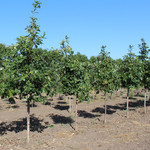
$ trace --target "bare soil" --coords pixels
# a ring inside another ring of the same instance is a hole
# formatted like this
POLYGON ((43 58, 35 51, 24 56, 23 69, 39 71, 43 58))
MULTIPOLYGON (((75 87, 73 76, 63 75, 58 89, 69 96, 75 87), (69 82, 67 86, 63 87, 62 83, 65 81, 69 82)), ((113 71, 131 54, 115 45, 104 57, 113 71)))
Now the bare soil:
POLYGON ((116 94, 110 100, 109 96, 107 103, 107 121, 104 125, 104 98, 103 94, 97 96, 95 100, 91 100, 91 103, 85 102, 79 103, 78 108, 78 129, 77 133, 74 129, 75 125, 75 101, 76 100, 72 99, 72 111, 70 114, 68 111, 68 98, 65 96, 56 96, 52 98, 47 99, 47 103, 43 104, 38 102, 31 106, 31 122, 30 143, 28 146, 26 143, 26 118, 27 114, 26 109, 26 102, 15 97, 16 104, 9 104, 8 100, 4 100, 0 101, 0 150, 68 150, 150 150, 150 102, 147 100, 147 112, 145 115, 144 112, 143 101, 144 97, 140 96, 135 96, 130 99, 129 108, 130 108, 128 120, 126 117, 126 102, 125 91, 122 96, 121 91, 116 94))

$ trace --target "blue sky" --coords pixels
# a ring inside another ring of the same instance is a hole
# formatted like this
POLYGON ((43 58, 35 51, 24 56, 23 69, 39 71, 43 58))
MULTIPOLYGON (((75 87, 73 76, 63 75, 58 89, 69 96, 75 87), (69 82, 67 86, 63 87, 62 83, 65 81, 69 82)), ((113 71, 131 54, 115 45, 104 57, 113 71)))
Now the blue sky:
MULTIPOLYGON (((150 0, 41 0, 42 4, 38 16, 38 23, 41 27, 41 32, 46 32, 46 38, 43 42, 42 48, 49 49, 52 47, 56 48, 60 48, 60 42, 64 39, 65 35, 68 35, 70 39, 70 45, 75 53, 78 52, 84 54, 90 58, 90 56, 97 56, 99 53, 102 45, 107 45, 106 51, 110 52, 110 56, 114 59, 121 58, 126 54, 127 54, 129 45, 133 45, 134 47, 133 52, 138 54, 139 50, 137 45, 141 43, 141 38, 144 38, 149 47, 150 45, 150 0)), ((31 14, 33 0, 2 0, 0 7, 0 17, 1 21, 0 26, 0 42, 7 45, 16 44, 16 38, 27 34, 24 30, 29 23, 31 14)))

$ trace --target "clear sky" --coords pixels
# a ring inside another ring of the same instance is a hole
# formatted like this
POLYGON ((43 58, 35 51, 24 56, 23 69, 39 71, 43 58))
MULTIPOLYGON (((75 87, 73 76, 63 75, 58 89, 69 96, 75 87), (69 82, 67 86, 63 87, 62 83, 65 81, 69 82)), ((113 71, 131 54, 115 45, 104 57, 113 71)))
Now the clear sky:
MULTIPOLYGON (((121 58, 126 54, 127 54, 129 45, 133 45, 134 47, 133 52, 138 54, 139 50, 137 45, 141 43, 141 38, 144 38, 149 47, 150 45, 150 0, 41 0, 42 4, 38 16, 38 23, 41 27, 41 31, 46 33, 46 38, 43 42, 42 48, 49 49, 52 47, 56 48, 60 48, 60 42, 64 39, 65 35, 68 35, 70 39, 70 45, 75 53, 80 52, 81 54, 85 54, 89 58, 92 56, 97 56, 99 53, 102 45, 107 45, 106 51, 110 52, 110 56, 114 59, 121 58)), ((24 30, 29 23, 31 14, 33 0, 1 0, 0 7, 0 42, 7 45, 16 44, 16 38, 27 34, 24 30)))

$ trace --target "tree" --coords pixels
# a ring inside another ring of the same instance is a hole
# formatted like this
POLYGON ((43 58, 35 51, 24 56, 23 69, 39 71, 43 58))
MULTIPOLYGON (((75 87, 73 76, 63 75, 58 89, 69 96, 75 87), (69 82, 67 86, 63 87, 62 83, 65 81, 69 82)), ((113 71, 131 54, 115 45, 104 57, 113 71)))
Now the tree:
POLYGON ((149 62, 150 60, 148 56, 150 50, 148 46, 146 44, 144 39, 141 39, 142 44, 139 44, 139 50, 140 48, 139 54, 140 52, 139 59, 141 60, 143 67, 143 75, 142 82, 142 86, 144 86, 145 95, 144 102, 144 111, 146 114, 146 102, 147 92, 149 88, 150 90, 150 71, 149 62))
POLYGON ((4 92, 5 88, 4 88, 6 84, 5 83, 5 73, 6 69, 5 65, 6 55, 6 51, 7 49, 5 45, 4 44, 0 44, 0 90, 1 88, 0 92, 0 96, 3 96, 4 94, 4 92))
POLYGON ((98 55, 98 57, 92 56, 89 61, 89 69, 88 67, 89 72, 88 70, 90 77, 90 83, 92 87, 93 91, 93 100, 95 96, 94 93, 95 90, 97 93, 98 89, 100 92, 99 87, 99 82, 98 84, 99 79, 99 75, 98 77, 99 71, 99 62, 100 60, 98 55))
POLYGON ((14 60, 12 59, 13 53, 13 46, 7 46, 7 48, 4 44, 0 44, 0 53, 1 51, 0 56, 0 85, 1 91, 0 91, 2 98, 6 98, 7 96, 12 98, 12 97, 15 93, 15 85, 13 84, 15 79, 13 74, 13 70, 11 70, 10 65, 10 63, 14 60))
POLYGON ((118 60, 114 60, 113 62, 114 68, 113 77, 114 81, 113 79, 114 90, 118 91, 120 89, 121 85, 121 74, 120 70, 122 62, 122 59, 116 59, 118 60))
POLYGON ((73 60, 74 60, 76 65, 78 66, 78 71, 77 69, 76 73, 79 72, 80 76, 76 77, 79 78, 80 87, 79 90, 80 91, 78 95, 78 98, 80 102, 85 101, 85 100, 89 102, 89 93, 92 87, 91 88, 90 77, 89 69, 90 65, 88 59, 85 55, 82 55, 78 53, 77 54, 73 56, 73 60))
POLYGON ((25 30, 27 31, 27 35, 25 36, 20 36, 17 40, 16 48, 14 48, 15 54, 13 60, 11 64, 11 70, 15 70, 14 74, 16 79, 17 84, 16 82, 17 87, 16 88, 20 90, 23 94, 23 96, 27 97, 27 143, 29 143, 30 122, 30 101, 35 99, 36 96, 40 96, 43 91, 44 87, 45 84, 49 81, 47 75, 46 77, 43 73, 45 68, 44 67, 39 60, 40 60, 40 55, 37 55, 36 50, 41 43, 42 45, 42 42, 45 36, 45 32, 41 37, 40 32, 40 27, 37 23, 37 19, 34 15, 38 13, 37 11, 41 6, 41 2, 35 0, 33 4, 33 8, 30 24, 25 30))
MULTIPOLYGON (((63 63, 62 72, 62 77, 63 93, 67 95, 75 95, 76 97, 76 110, 75 114, 76 118, 75 120, 76 126, 75 124, 75 129, 77 132, 77 120, 78 100, 82 101, 84 100, 88 100, 89 98, 90 85, 89 84, 89 78, 88 74, 86 70, 86 62, 82 61, 78 58, 82 58, 77 56, 79 55, 73 55, 73 53, 72 49, 69 45, 68 37, 66 35, 65 39, 67 39, 61 43, 62 47, 62 51, 64 55, 62 63, 63 63)), ((85 57, 84 58, 85 60, 85 57)))
POLYGON ((101 49, 101 51, 99 57, 101 58, 99 62, 98 77, 98 81, 99 89, 103 91, 105 96, 105 110, 104 123, 106 123, 106 122, 107 106, 108 105, 106 105, 107 93, 112 91, 114 86, 113 85, 113 74, 114 70, 113 66, 113 62, 110 56, 108 55, 110 54, 105 51, 106 46, 102 46, 101 49))
POLYGON ((51 82, 50 86, 52 87, 48 87, 46 88, 47 92, 51 95, 49 96, 52 96, 55 94, 59 94, 57 93, 61 94, 62 92, 61 74, 61 67, 62 69, 61 63, 63 56, 63 55, 60 50, 56 49, 57 50, 50 50, 47 54, 48 59, 47 63, 48 67, 47 72, 50 77, 51 77, 51 81, 49 82, 51 82))
POLYGON ((124 56, 120 71, 122 75, 121 74, 121 78, 122 86, 126 88, 127 88, 127 115, 126 115, 128 119, 129 101, 128 103, 129 98, 130 88, 132 87, 136 87, 140 86, 142 78, 143 72, 142 64, 141 63, 137 56, 133 53, 132 52, 133 45, 132 47, 130 44, 129 48, 129 52, 128 54, 124 56))
POLYGON ((5 57, 6 51, 6 46, 4 44, 0 44, 0 90, 1 88, 0 92, 0 96, 2 96, 4 93, 4 88, 5 84, 4 83, 5 77, 4 73, 5 69, 5 64, 4 66, 5 59, 6 55, 5 57))
POLYGON ((72 92, 74 84, 73 83, 73 73, 70 69, 69 66, 73 57, 73 53, 74 53, 72 50, 72 49, 69 44, 69 38, 66 34, 65 39, 66 40, 62 40, 62 42, 60 44, 60 49, 63 56, 62 55, 61 63, 59 67, 61 67, 61 72, 60 70, 61 74, 60 72, 61 77, 62 89, 63 94, 70 96, 68 97, 69 101, 69 110, 68 110, 71 114, 71 106, 72 108, 71 99, 71 95, 73 94, 73 90, 72 92))

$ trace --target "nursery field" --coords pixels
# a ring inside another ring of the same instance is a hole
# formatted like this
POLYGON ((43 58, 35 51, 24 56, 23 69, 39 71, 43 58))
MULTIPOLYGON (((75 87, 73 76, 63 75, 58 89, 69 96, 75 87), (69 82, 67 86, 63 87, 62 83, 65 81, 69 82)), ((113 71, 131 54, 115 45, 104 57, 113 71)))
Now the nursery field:
POLYGON ((72 111, 70 114, 68 111, 68 98, 62 94, 60 97, 57 95, 52 98, 47 99, 47 102, 44 104, 38 102, 31 106, 31 110, 30 143, 31 144, 27 145, 26 140, 26 113, 26 102, 15 97, 16 104, 9 104, 7 99, 0 101, 0 149, 3 150, 69 150, 127 150, 150 150, 150 102, 147 100, 147 112, 145 115, 144 111, 143 102, 144 98, 142 94, 138 97, 134 92, 130 99, 129 106, 129 119, 126 118, 126 91, 122 94, 119 92, 111 97, 108 97, 107 104, 107 109, 106 124, 104 124, 104 96, 102 92, 101 95, 97 95, 95 99, 88 103, 85 101, 78 104, 78 131, 75 131, 75 101, 72 97, 72 111))
MULTIPOLYGON (((150 48, 142 37, 141 42, 138 46, 139 54, 135 54, 132 50, 138 50, 129 44, 128 53, 121 58, 115 60, 110 56, 110 52, 106 50, 107 45, 102 45, 98 54, 89 58, 85 55, 78 52, 71 47, 69 37, 66 35, 64 39, 60 42, 60 48, 54 48, 53 46, 49 49, 44 49, 41 47, 46 36, 46 32, 41 33, 40 25, 38 23, 38 14, 42 4, 40 0, 34 0, 29 23, 24 30, 27 34, 18 36, 15 43, 11 45, 6 45, 0 42, 0 150, 150 150, 150 88, 150 48)), ((97 51, 90 41, 92 55, 97 51)), ((84 39, 77 39, 83 43, 89 43, 84 39)), ((115 50, 115 55, 119 58, 119 52, 115 50)), ((97 43, 92 43, 95 45, 104 40, 98 39, 97 43)), ((60 37, 60 33, 56 30, 57 37, 60 37)), ((64 20, 65 16, 61 20, 59 15, 58 21, 64 20)), ((80 45, 78 41, 74 41, 76 45, 80 45)), ((87 34, 90 38, 95 35, 87 34)), ((61 31, 65 33, 64 29, 60 27, 61 31)), ((84 33, 76 34, 79 37, 84 33)), ((59 23, 63 27, 63 21, 59 23)), ((50 30, 54 28, 49 26, 50 30)), ((120 51, 124 50, 123 46, 120 51)), ((24 15, 20 17, 26 18, 24 15)), ((50 16, 50 20, 54 17, 50 16)), ((133 38, 130 42, 134 41, 133 38)))

